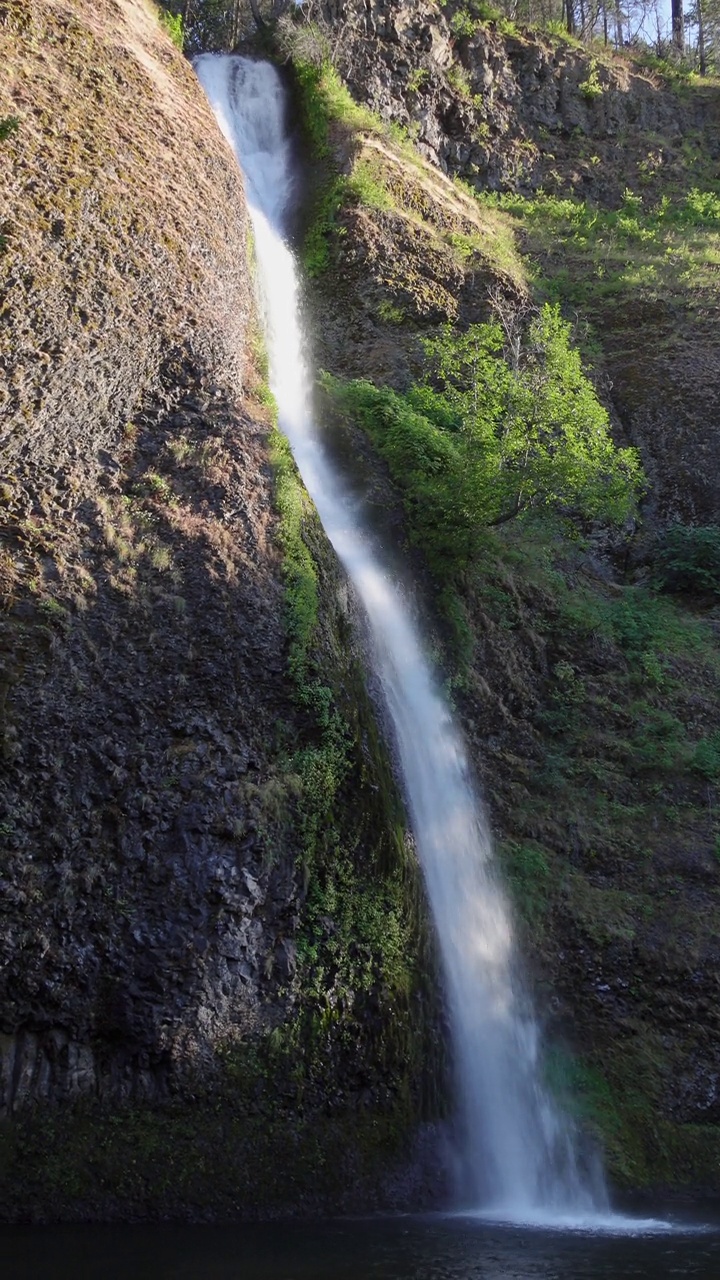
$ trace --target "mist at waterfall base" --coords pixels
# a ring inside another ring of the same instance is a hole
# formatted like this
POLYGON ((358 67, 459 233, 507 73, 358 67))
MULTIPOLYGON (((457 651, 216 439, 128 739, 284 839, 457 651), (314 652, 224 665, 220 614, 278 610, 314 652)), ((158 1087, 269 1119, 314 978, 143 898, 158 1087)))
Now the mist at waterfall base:
POLYGON ((328 537, 343 565, 367 616, 373 672, 382 695, 441 952, 452 1031, 458 1095, 458 1204, 487 1218, 538 1225, 621 1229, 622 1219, 610 1212, 600 1166, 579 1158, 576 1135, 543 1086, 539 1030, 526 992, 518 981, 510 910, 494 869, 491 842, 482 808, 473 790, 464 746, 434 679, 411 610, 365 526, 357 499, 351 498, 324 447, 313 420, 311 377, 305 355, 297 267, 284 235, 293 199, 293 176, 282 81, 272 65, 231 55, 202 55, 194 66, 221 128, 243 169, 254 236, 260 295, 268 347, 271 387, 277 403, 279 420, 328 537))

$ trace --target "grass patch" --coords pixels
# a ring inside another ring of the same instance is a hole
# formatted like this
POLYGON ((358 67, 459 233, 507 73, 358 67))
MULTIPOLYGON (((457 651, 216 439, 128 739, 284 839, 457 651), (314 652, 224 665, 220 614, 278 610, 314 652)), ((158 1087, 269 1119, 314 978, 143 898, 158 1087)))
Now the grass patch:
POLYGON ((693 187, 688 193, 672 198, 666 194, 657 200, 626 190, 619 210, 607 210, 583 201, 543 194, 530 198, 511 193, 476 195, 481 204, 507 211, 526 232, 528 251, 542 256, 546 290, 551 296, 579 306, 637 290, 652 296, 662 293, 682 295, 684 302, 692 307, 691 289, 714 289, 720 258, 720 193, 693 187))

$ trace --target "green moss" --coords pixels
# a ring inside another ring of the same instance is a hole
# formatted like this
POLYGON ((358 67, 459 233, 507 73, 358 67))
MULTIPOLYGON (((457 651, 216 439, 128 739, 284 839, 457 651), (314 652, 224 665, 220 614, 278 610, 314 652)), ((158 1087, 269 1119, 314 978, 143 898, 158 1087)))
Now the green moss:
MULTIPOLYGON (((418 868, 405 838, 405 822, 385 749, 380 740, 347 621, 339 609, 333 583, 338 570, 284 438, 275 428, 271 437, 278 527, 285 582, 289 672, 299 715, 298 728, 284 735, 270 786, 254 797, 260 830, 281 829, 281 839, 292 833, 303 894, 296 941, 298 968, 293 984, 296 1004, 292 1021, 279 1024, 261 1072, 283 1061, 282 1076, 291 1075, 302 1095, 301 1113, 308 1100, 336 1089, 338 1098, 351 1091, 357 1070, 371 1080, 392 1082, 387 1124, 398 1133, 409 1133, 431 1078, 438 1078, 437 1053, 428 1047, 434 1016, 434 963, 429 949, 418 868)), ((262 1046, 244 1045, 232 1053, 260 1053, 262 1046)))
POLYGON ((348 1191, 375 1204, 381 1175, 407 1154, 407 1111, 394 1099, 386 1108, 336 1107, 332 1115, 315 1108, 303 1110, 296 1082, 276 1064, 273 1070, 263 1057, 228 1054, 224 1092, 207 1099, 200 1093, 193 1107, 178 1104, 152 1107, 123 1107, 112 1113, 92 1105, 28 1113, 0 1126, 0 1172, 5 1214, 28 1213, 51 1219, 85 1217, 187 1217, 188 1211, 221 1218, 342 1206, 348 1191))
POLYGON ((516 841, 509 840, 499 843, 498 850, 503 872, 509 883, 514 904, 526 924, 536 930, 541 929, 549 903, 551 889, 552 857, 542 846, 530 841, 516 841))
POLYGON ((555 1046, 545 1057, 547 1083, 563 1108, 581 1127, 592 1135, 603 1153, 607 1169, 615 1184, 622 1187, 642 1187, 651 1181, 637 1125, 636 1104, 637 1096, 635 1088, 625 1096, 616 1092, 615 1084, 609 1080, 601 1065, 591 1058, 572 1054, 565 1047, 555 1046))
POLYGON ((290 640, 289 666, 292 678, 300 685, 305 677, 309 652, 317 624, 318 610, 317 576, 312 556, 303 537, 303 528, 306 523, 317 518, 309 498, 299 478, 287 439, 275 428, 270 439, 271 461, 274 469, 275 501, 280 519, 278 535, 283 554, 283 574, 285 579, 287 628, 290 640))
POLYGON ((346 178, 336 177, 324 183, 317 192, 311 208, 310 219, 303 238, 302 259, 304 270, 310 278, 318 277, 326 271, 330 263, 330 239, 338 224, 338 215, 343 205, 346 193, 346 178))

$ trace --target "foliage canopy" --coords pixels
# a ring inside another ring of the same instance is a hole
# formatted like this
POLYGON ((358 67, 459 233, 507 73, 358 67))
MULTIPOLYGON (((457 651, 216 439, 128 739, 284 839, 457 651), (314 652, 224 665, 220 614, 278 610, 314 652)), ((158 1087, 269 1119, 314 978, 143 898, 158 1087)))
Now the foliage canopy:
POLYGON ((547 305, 532 320, 516 359, 503 358, 504 336, 499 323, 475 325, 461 334, 449 327, 424 343, 429 368, 424 380, 403 394, 359 380, 345 384, 326 378, 336 404, 367 431, 387 461, 402 491, 414 533, 437 567, 462 569, 472 554, 479 531, 533 511, 549 510, 620 525, 632 513, 641 482, 641 469, 634 449, 617 449, 610 434, 609 420, 572 344, 571 326, 561 318, 558 307, 547 305))

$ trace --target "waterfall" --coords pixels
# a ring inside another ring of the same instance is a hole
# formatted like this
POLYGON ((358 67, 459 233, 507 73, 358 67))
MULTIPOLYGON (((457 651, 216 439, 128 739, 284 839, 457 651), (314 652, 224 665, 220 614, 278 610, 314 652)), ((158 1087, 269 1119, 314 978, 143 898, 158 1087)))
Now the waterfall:
POLYGON ((538 1027, 528 998, 516 976, 511 912, 493 867, 492 843, 484 813, 472 785, 465 748, 433 676, 409 607, 362 525, 362 517, 344 489, 313 422, 311 376, 304 355, 297 266, 283 235, 293 199, 293 178, 282 82, 272 65, 234 56, 203 55, 194 64, 215 115, 243 170, 253 228, 270 363, 270 379, 282 429, 329 538, 367 615, 372 661, 390 722, 409 814, 439 942, 452 1029, 458 1086, 460 1201, 515 1220, 549 1221, 591 1215, 607 1206, 602 1180, 580 1170, 571 1126, 558 1111, 542 1083, 538 1027))

